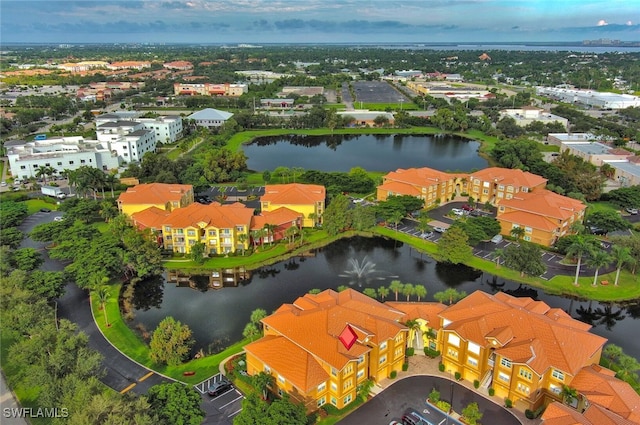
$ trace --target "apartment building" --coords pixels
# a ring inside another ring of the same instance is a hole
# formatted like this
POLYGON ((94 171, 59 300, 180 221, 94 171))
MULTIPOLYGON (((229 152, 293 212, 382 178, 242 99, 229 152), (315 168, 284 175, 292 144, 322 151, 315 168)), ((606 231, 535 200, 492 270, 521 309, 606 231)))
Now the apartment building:
POLYGON ((478 202, 485 203, 498 204, 504 199, 511 199, 517 194, 523 192, 529 192, 546 187, 547 179, 534 174, 517 169, 511 169, 495 167, 490 167, 473 173, 469 175, 469 195, 473 197, 478 202))
POLYGON ((115 121, 104 123, 96 127, 96 136, 99 141, 107 143, 111 148, 112 152, 118 155, 120 163, 140 162, 147 152, 155 152, 156 148, 156 136, 155 132, 145 128, 144 124, 133 121, 115 121))
POLYGON ((140 128, 153 131, 155 134, 156 143, 173 143, 182 138, 183 134, 183 128, 182 117, 178 116, 161 116, 154 118, 141 118, 139 113, 129 113, 117 112, 104 114, 97 116, 95 120, 96 129, 108 123, 127 121, 132 121, 143 125, 140 128))
POLYGON ((262 320, 264 335, 261 339, 245 346, 248 375, 255 375, 263 371, 274 376, 274 391, 281 395, 287 393, 295 401, 303 404, 308 411, 314 411, 326 404, 330 404, 340 409, 356 399, 358 385, 369 379, 377 381, 389 377, 392 372, 401 370, 404 359, 408 329, 399 320, 404 314, 356 291, 348 289, 338 293, 332 290, 327 290, 315 295, 307 294, 297 299, 291 304, 284 304, 269 316, 262 320), (339 338, 346 332, 353 336, 354 342, 348 349, 339 338))
POLYGON ((174 83, 174 95, 186 95, 193 96, 197 95, 204 96, 223 96, 238 97, 248 92, 248 84, 238 84, 224 83, 220 84, 212 83, 174 83))
POLYGON ((584 367, 598 364, 606 339, 588 332, 591 326, 572 318, 561 309, 551 308, 543 302, 527 298, 518 298, 502 293, 492 295, 478 291, 440 312, 441 326, 439 341, 445 370, 454 375, 458 372, 463 380, 478 381, 482 387, 493 387, 496 397, 512 399, 515 408, 534 410, 551 402, 560 400, 563 385, 573 385, 573 381, 584 367))
POLYGON ((451 174, 424 167, 424 168, 399 169, 383 176, 383 184, 377 187, 377 200, 382 201, 386 200, 390 196, 398 196, 407 195, 417 197, 425 201, 425 207, 431 207, 448 201, 458 194, 467 191, 467 187, 468 181, 467 177, 461 174, 451 174))
POLYGON ((6 141, 4 145, 6 149, 12 176, 18 179, 24 179, 35 177, 40 166, 53 167, 58 173, 64 170, 75 170, 83 166, 87 166, 106 171, 119 168, 120 163, 118 155, 113 152, 111 144, 97 140, 88 140, 79 136, 46 139, 28 142, 20 140, 6 141))
POLYGON ((126 215, 130 217, 135 213, 139 212, 151 207, 155 207, 160 210, 170 212, 174 210, 188 206, 194 202, 193 186, 189 185, 177 184, 151 183, 149 184, 140 184, 129 188, 119 196, 117 202, 119 210, 126 215))
POLYGON ((265 194, 260 198, 261 210, 264 212, 269 212, 277 209, 283 207, 296 212, 302 215, 302 227, 312 227, 322 223, 322 218, 325 208, 326 191, 324 186, 318 185, 303 184, 291 183, 293 184, 269 185, 265 185, 265 194))

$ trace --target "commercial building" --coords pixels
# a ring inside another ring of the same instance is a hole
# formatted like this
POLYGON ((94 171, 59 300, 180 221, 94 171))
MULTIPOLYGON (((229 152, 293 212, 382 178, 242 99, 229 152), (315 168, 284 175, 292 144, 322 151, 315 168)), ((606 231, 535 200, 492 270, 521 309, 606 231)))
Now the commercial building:
POLYGON ((105 171, 118 168, 120 164, 119 158, 110 143, 96 140, 87 140, 80 136, 74 136, 32 141, 28 142, 16 140, 4 142, 12 175, 18 179, 34 178, 40 166, 53 167, 58 173, 64 170, 75 170, 83 166, 93 167, 105 171))
POLYGON ((619 94, 607 92, 601 92, 590 90, 584 90, 560 87, 536 87, 536 94, 549 97, 566 103, 577 104, 603 109, 622 109, 630 107, 640 107, 640 97, 626 94, 619 94))
POLYGON ((322 223, 322 218, 325 208, 326 191, 324 186, 318 185, 302 184, 292 183, 294 184, 270 185, 266 185, 264 195, 260 198, 261 208, 262 212, 270 212, 282 207, 299 213, 303 216, 302 223, 302 227, 312 227, 322 223))
POLYGON ((146 129, 142 123, 138 123, 134 121, 116 121, 104 123, 96 128, 96 136, 99 141, 107 143, 110 147, 113 153, 117 154, 121 164, 132 162, 140 162, 146 153, 156 151, 156 139, 155 132, 146 129))
POLYGON ((621 148, 611 147, 599 142, 589 142, 585 143, 577 142, 563 142, 561 148, 561 152, 568 151, 570 154, 581 158, 585 161, 597 166, 602 166, 605 162, 614 161, 626 161, 627 158, 633 156, 633 153, 621 148))
POLYGON ((238 97, 247 92, 248 92, 248 85, 244 84, 235 84, 225 83, 221 84, 207 83, 174 83, 174 95, 186 95, 193 96, 197 95, 204 96, 223 96, 238 97))
POLYGON ((124 112, 117 112, 99 115, 95 118, 96 128, 99 128, 105 124, 117 122, 129 121, 142 124, 142 129, 153 131, 155 134, 156 143, 173 143, 182 138, 183 134, 183 128, 182 117, 178 116, 161 116, 154 118, 140 118, 140 113, 134 112, 122 113, 124 112))
POLYGON ((546 112, 542 109, 529 106, 525 106, 521 108, 505 109, 500 112, 501 117, 508 117, 513 118, 518 126, 524 127, 536 121, 540 122, 544 124, 555 123, 561 124, 566 130, 568 127, 569 119, 546 112))
POLYGON ((629 156, 623 161, 604 161, 615 169, 614 179, 618 181, 622 187, 634 186, 635 185, 640 185, 640 156, 629 156))
POLYGON ((308 411, 314 411, 328 403, 340 409, 356 399, 358 386, 369 378, 378 381, 400 371, 404 362, 408 329, 400 321, 403 313, 351 289, 338 292, 327 290, 315 295, 307 294, 297 299, 291 304, 285 304, 263 320, 264 337, 245 346, 248 375, 255 375, 263 371, 274 376, 273 391, 279 394, 288 393, 295 402, 302 403, 308 411), (351 339, 349 348, 343 343, 347 334, 351 339))
POLYGON ((213 128, 222 126, 227 120, 233 116, 233 114, 228 112, 215 109, 211 108, 207 108, 196 112, 186 117, 189 120, 193 120, 196 126, 200 127, 213 128))
POLYGON ((389 112, 362 110, 355 110, 351 111, 338 111, 336 114, 345 118, 351 118, 354 120, 349 124, 353 126, 372 127, 377 126, 376 121, 379 117, 383 118, 385 122, 382 122, 381 126, 387 124, 392 126, 395 122, 395 118, 393 114, 389 112))
POLYGON ((162 211, 172 212, 175 209, 186 207, 194 202, 193 186, 189 185, 177 184, 151 183, 149 184, 141 184, 128 188, 125 192, 121 193, 117 201, 118 207, 120 211, 130 217, 135 213, 139 212, 151 207, 154 207, 162 211))

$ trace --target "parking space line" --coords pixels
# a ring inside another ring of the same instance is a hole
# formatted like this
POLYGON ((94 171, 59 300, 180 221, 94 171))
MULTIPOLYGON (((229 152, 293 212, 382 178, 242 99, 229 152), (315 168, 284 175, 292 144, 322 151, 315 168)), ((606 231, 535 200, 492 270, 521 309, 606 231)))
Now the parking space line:
POLYGON ((229 415, 228 414, 228 418, 230 418, 236 415, 242 411, 242 408, 234 412, 229 415))
POLYGON ((219 407, 219 409, 221 409, 229 405, 242 398, 244 397, 241 394, 240 396, 225 404, 219 407))
POLYGON ((120 391, 120 394, 124 394, 129 391, 137 385, 137 383, 132 383, 127 387, 120 391))

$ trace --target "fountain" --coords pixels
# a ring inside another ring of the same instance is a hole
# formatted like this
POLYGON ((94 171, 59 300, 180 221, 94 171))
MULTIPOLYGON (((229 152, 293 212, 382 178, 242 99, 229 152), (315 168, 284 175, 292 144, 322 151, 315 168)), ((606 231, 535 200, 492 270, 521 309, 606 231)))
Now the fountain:
POLYGON ((372 280, 384 280, 388 278, 394 278, 398 276, 375 276, 376 273, 385 273, 376 269, 376 264, 369 260, 366 255, 361 261, 352 257, 348 261, 350 268, 344 271, 344 274, 340 274, 339 276, 349 278, 349 285, 353 286, 356 282, 360 288, 363 282, 368 283, 372 280))

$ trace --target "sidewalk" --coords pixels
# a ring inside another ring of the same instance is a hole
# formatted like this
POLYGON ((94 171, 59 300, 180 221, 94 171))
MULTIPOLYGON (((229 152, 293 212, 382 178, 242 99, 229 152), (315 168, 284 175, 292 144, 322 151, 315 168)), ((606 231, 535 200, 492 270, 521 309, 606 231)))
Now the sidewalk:
POLYGON ((5 379, 4 372, 0 372, 0 407, 2 412, 0 422, 3 425, 28 425, 28 422, 23 418, 11 417, 11 410, 5 411, 5 409, 17 409, 20 407, 14 395, 13 391, 10 390, 6 383, 5 379))
MULTIPOLYGON (((439 358, 432 359, 422 354, 417 354, 409 358, 409 366, 408 370, 399 372, 395 379, 387 378, 378 382, 373 391, 376 394, 390 385, 399 380, 411 376, 426 375, 437 376, 451 380, 451 375, 445 372, 440 372, 438 368, 439 358), (376 393, 375 389, 376 387, 380 387, 376 393)), ((475 389, 472 382, 461 380, 456 383, 465 387, 468 390, 476 393, 491 401, 495 404, 502 405, 501 400, 495 397, 489 396, 487 390, 481 388, 475 389)), ((538 419, 531 420, 526 417, 523 412, 511 407, 509 412, 516 416, 522 425, 539 425, 542 421, 538 419)), ((460 412, 456 412, 452 416, 459 417, 460 412)))

